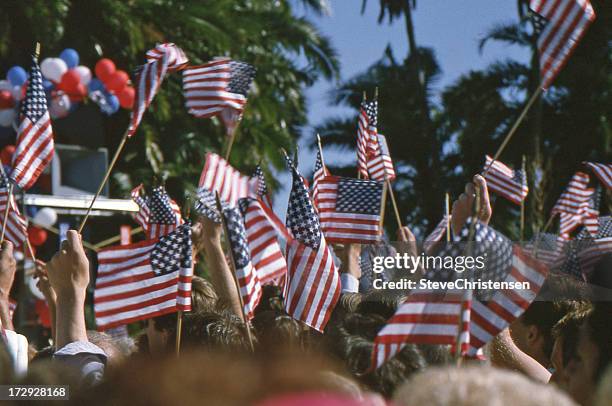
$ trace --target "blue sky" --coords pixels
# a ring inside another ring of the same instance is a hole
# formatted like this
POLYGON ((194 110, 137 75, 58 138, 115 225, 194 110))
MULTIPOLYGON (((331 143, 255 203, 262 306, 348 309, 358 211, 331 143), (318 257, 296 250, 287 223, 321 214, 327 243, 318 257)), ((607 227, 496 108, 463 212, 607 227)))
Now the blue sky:
MULTIPOLYGON (((442 76, 437 85, 437 92, 451 84, 464 73, 484 67, 497 59, 511 58, 526 62, 529 57, 527 50, 490 42, 481 54, 478 49, 478 41, 493 25, 504 22, 517 22, 516 0, 417 0, 417 8, 413 15, 417 45, 434 48, 442 70, 442 76)), ((365 13, 361 15, 361 0, 330 0, 332 11, 330 16, 319 17, 310 12, 305 13, 325 35, 330 38, 339 55, 341 66, 341 80, 345 80, 365 70, 381 57, 389 43, 399 61, 406 56, 408 46, 403 19, 395 20, 393 24, 378 24, 379 0, 369 0, 365 13)), ((306 147, 314 136, 312 127, 323 122, 328 118, 349 113, 346 108, 332 105, 329 100, 328 94, 338 83, 321 80, 307 91, 309 106, 309 127, 304 128, 304 136, 300 143, 299 167, 302 172, 309 173, 314 165, 315 153, 306 147)), ((351 155, 338 153, 324 146, 326 162, 349 162, 356 158, 351 155)), ((275 208, 280 215, 285 213, 288 195, 288 188, 279 191, 275 197, 275 208)), ((288 186, 288 175, 286 171, 278 177, 282 184, 288 186)), ((304 11, 298 7, 296 12, 303 15, 304 11)))

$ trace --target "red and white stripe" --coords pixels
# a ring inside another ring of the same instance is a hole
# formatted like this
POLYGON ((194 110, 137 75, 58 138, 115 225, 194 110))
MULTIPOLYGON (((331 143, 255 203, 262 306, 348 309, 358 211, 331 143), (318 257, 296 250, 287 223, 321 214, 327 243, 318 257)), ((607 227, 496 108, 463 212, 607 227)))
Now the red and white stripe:
POLYGON ((380 240, 380 214, 345 213, 336 211, 336 201, 338 197, 338 184, 341 177, 333 176, 327 176, 319 181, 317 186, 318 192, 317 198, 319 203, 318 208, 321 228, 323 233, 330 243, 361 243, 374 242, 380 240))
POLYGON ((560 234, 568 234, 572 231, 579 225, 584 224, 591 234, 597 234, 598 225, 597 221, 598 211, 591 207, 591 202, 596 192, 594 188, 586 188, 589 181, 589 175, 582 172, 577 172, 570 181, 567 188, 558 200, 552 210, 552 214, 560 214, 560 234))
POLYGON ((368 158, 367 167, 371 179, 379 181, 393 180, 397 177, 394 169, 393 162, 391 158, 385 136, 381 134, 377 134, 377 147, 368 158))
POLYGON ((262 284, 273 283, 274 280, 286 274, 287 270, 287 264, 282 252, 277 237, 282 236, 286 241, 290 238, 285 226, 267 205, 263 204, 260 200, 250 200, 244 217, 247 243, 251 257, 252 263, 256 270, 258 277, 262 284))
POLYGON ((432 232, 428 235, 424 241, 423 246, 425 252, 429 252, 437 242, 441 241, 446 233, 450 216, 445 215, 442 219, 436 226, 432 232))
POLYGON ((251 320, 254 316, 254 312, 262 297, 262 286, 256 270, 250 260, 245 267, 236 269, 236 275, 243 304, 243 311, 247 320, 251 320))
POLYGON ((312 186, 313 184, 312 194, 312 198, 315 209, 319 212, 319 182, 325 177, 330 175, 330 174, 323 162, 322 157, 320 152, 318 152, 317 157, 317 163, 315 166, 315 171, 313 174, 313 179, 312 186), (317 167, 319 163, 321 167, 317 167))
MULTIPOLYGON (((239 114, 243 111, 247 98, 243 95, 227 91, 231 77, 231 72, 230 65, 231 59, 227 58, 219 58, 203 65, 195 66, 190 66, 183 71, 183 86, 186 102, 189 113, 201 118, 211 117, 220 114, 229 107, 239 114)), ((231 121, 237 122, 236 118, 228 116, 224 118, 224 122, 231 121)))
POLYGON ((40 175, 51 161, 54 153, 54 147, 53 134, 50 117, 48 111, 47 111, 35 122, 31 122, 27 115, 23 118, 18 129, 15 152, 13 156, 13 169, 10 176, 13 181, 20 187, 26 190, 33 186, 40 175))
POLYGON ((606 164, 590 162, 583 162, 586 166, 590 168, 595 174, 607 189, 612 189, 612 164, 606 164))
POLYGON ((489 342, 498 334, 523 313, 535 298, 546 278, 548 269, 544 264, 528 255, 517 245, 513 246, 512 269, 504 281, 511 282, 529 282, 529 289, 523 290, 497 290, 489 301, 483 302, 473 299, 472 304, 468 356, 476 356, 479 349, 489 342))
POLYGON ((369 178, 368 165, 368 156, 377 151, 376 128, 370 125, 367 113, 363 104, 362 104, 358 118, 357 143, 357 154, 358 172, 364 180, 369 178))
POLYGON ((98 329, 102 330, 174 312, 178 310, 187 311, 191 310, 191 281, 194 269, 180 269, 179 271, 157 276, 150 265, 150 255, 158 240, 148 240, 134 244, 116 246, 100 250, 98 254, 98 271, 94 294, 94 310, 98 329))
POLYGON ((172 43, 163 43, 148 51, 146 55, 147 59, 147 63, 142 66, 138 72, 134 81, 136 89, 134 103, 130 119, 130 126, 128 130, 128 136, 133 136, 139 125, 146 110, 152 102, 168 72, 172 72, 182 68, 187 64, 188 60, 181 48, 172 43))
POLYGON ((339 274, 334 263, 332 254, 323 236, 321 236, 321 240, 317 250, 309 247, 294 239, 288 242, 288 254, 287 258, 288 270, 284 293, 285 301, 285 309, 293 318, 303 322, 318 331, 323 332, 329 320, 341 293, 341 286, 339 274))
POLYGON ((497 160, 494 161, 488 154, 486 158, 485 168, 489 168, 485 176, 489 190, 490 190, 504 197, 519 206, 524 200, 528 194, 529 189, 526 183, 516 181, 516 172, 508 166, 497 160))
POLYGON ((149 209, 144 199, 141 194, 143 188, 143 184, 141 184, 135 188, 131 192, 131 197, 134 202, 139 206, 139 211, 133 215, 135 221, 145 230, 148 228, 150 213, 149 209))
POLYGON ((558 73, 564 66, 588 28, 595 18, 595 13, 592 6, 588 0, 530 0, 530 8, 534 11, 547 19, 548 23, 538 37, 537 44, 539 56, 541 81, 542 88, 547 89, 558 73))
POLYGON ((2 216, 0 221, 3 221, 8 201, 9 209, 5 231, 5 238, 13 243, 15 247, 22 246, 27 236, 27 221, 20 213, 12 194, 9 201, 8 191, 7 187, 0 187, 0 216, 2 216))
POLYGON ((257 198, 258 180, 241 174, 238 170, 234 169, 227 161, 218 155, 210 152, 206 154, 206 162, 199 181, 199 187, 218 193, 221 200, 235 206, 240 198, 250 197, 257 198))
POLYGON ((450 345, 455 345, 459 334, 462 340, 469 340, 468 335, 464 333, 469 331, 469 301, 465 301, 467 291, 454 290, 446 292, 424 290, 412 292, 375 338, 372 356, 372 367, 376 369, 400 352, 406 343, 450 345))
MULTIPOLYGON (((603 238, 595 239, 591 245, 578 252, 578 258, 580 262, 582 273, 588 277, 597 263, 601 258, 603 256, 612 252, 612 237, 605 237, 603 238)), ((580 244, 580 240, 575 243, 580 244)))

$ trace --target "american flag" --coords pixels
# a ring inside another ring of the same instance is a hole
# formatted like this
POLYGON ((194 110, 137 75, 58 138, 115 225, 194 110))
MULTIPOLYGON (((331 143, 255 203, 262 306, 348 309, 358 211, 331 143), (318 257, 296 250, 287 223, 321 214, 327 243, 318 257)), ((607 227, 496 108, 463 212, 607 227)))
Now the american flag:
POLYGON ((376 152, 377 152, 377 126, 378 102, 376 100, 369 102, 363 101, 361 105, 358 120, 357 143, 357 151, 358 171, 364 179, 368 179, 368 157, 376 152))
POLYGON ((432 232, 426 237, 424 241, 423 246, 425 252, 430 252, 436 243, 443 240, 446 233, 449 220, 450 216, 445 215, 442 219, 436 226, 432 232))
POLYGON ((287 264, 285 258, 282 253, 278 238, 281 237, 286 240, 290 239, 288 231, 285 226, 269 207, 260 200, 250 199, 241 199, 240 206, 244 219, 247 243, 253 265, 257 271, 258 277, 262 284, 270 283, 280 277, 285 275, 287 271, 287 264))
POLYGON ((47 100, 43 85, 42 75, 36 57, 33 55, 31 70, 25 98, 21 105, 20 124, 17 132, 16 149, 13 158, 13 168, 9 178, 22 189, 26 190, 32 187, 51 160, 54 153, 54 143, 50 117, 47 107, 47 100))
POLYGON ((485 169, 489 168, 485 176, 489 190, 490 190, 504 197, 514 203, 518 205, 525 199, 528 193, 527 179, 526 174, 523 170, 514 170, 497 160, 493 161, 491 157, 487 155, 486 158, 485 169))
POLYGON ((248 249, 245 225, 242 215, 238 207, 228 207, 223 210, 223 214, 228 234, 227 238, 229 242, 230 247, 243 305, 243 312, 247 321, 253 318, 255 309, 259 303, 262 295, 262 289, 259 277, 257 271, 253 265, 248 249))
POLYGON ((288 252, 287 259, 288 269, 284 293, 285 303, 285 309, 289 315, 315 329, 322 332, 327 324, 333 310, 339 299, 341 291, 341 285, 338 271, 334 263, 333 256, 324 237, 307 188, 301 176, 287 156, 288 165, 292 173, 292 188, 290 194, 287 215, 287 225, 292 234, 293 239, 288 242, 288 252))
POLYGON ((577 172, 570 181, 567 188, 558 200, 552 210, 552 214, 560 214, 560 234, 568 234, 575 229, 578 225, 583 224, 589 228, 591 232, 596 233, 597 224, 596 219, 599 213, 597 209, 598 199, 598 194, 594 188, 587 188, 589 180, 589 175, 582 172, 577 172))
POLYGON ((554 266, 559 260, 562 257, 567 241, 562 237, 552 233, 539 233, 534 235, 530 241, 525 245, 524 249, 535 258, 542 262, 546 265, 550 267, 554 266))
POLYGON ((585 228, 576 236, 576 240, 572 242, 576 252, 576 257, 577 261, 574 262, 570 261, 570 266, 579 266, 578 271, 575 270, 568 272, 574 275, 583 275, 582 279, 589 276, 597 262, 605 255, 612 252, 612 216, 602 216, 597 219, 598 223, 598 232, 594 235, 585 228))
POLYGON ((320 206, 319 197, 319 182, 325 177, 329 175, 329 172, 323 163, 323 159, 320 151, 318 151, 314 169, 312 187, 312 192, 313 202, 316 210, 320 211, 319 204, 320 206))
POLYGON ((130 119, 130 126, 128 130, 128 136, 133 136, 139 125, 146 110, 152 102, 168 72, 173 72, 181 69, 187 64, 188 60, 181 48, 172 43, 161 43, 146 53, 147 63, 137 69, 135 81, 136 89, 134 103, 130 119))
MULTIPOLYGON (((477 356, 480 349, 513 321, 517 319, 535 298, 547 275, 547 267, 529 256, 520 248, 490 227, 477 222, 475 226, 473 256, 486 255, 486 267, 478 272, 478 279, 485 281, 504 282, 527 281, 530 285, 529 290, 474 290, 470 292, 456 290, 442 291, 413 291, 384 328, 379 333, 375 340, 373 356, 373 366, 378 367, 401 350, 405 343, 455 344, 459 333, 462 352, 471 357, 477 356), (469 331, 469 338, 465 337, 469 331)), ((461 276, 452 269, 448 270, 430 269, 426 275, 427 279, 443 282, 453 281, 461 276)), ((446 246, 439 256, 444 257, 456 257, 465 254, 464 246, 455 244, 446 246)), ((460 238, 465 241, 469 234, 470 220, 461 232, 460 238)))
POLYGON ((103 249, 98 252, 98 269, 94 294, 94 307, 96 322, 99 331, 181 310, 186 311, 191 310, 191 281, 193 273, 191 231, 191 224, 185 223, 170 234, 158 238, 127 245, 121 245, 103 249))
POLYGON ((257 187, 257 195, 261 199, 270 207, 272 207, 272 201, 270 197, 265 179, 264 173, 261 167, 258 164, 252 178, 257 179, 258 184, 257 187))
MULTIPOLYGON (((8 180, 1 175, 0 176, 0 216, 5 216, 4 215, 7 208, 7 201, 9 205, 9 210, 5 232, 5 238, 13 243, 15 247, 21 246, 27 237, 27 221, 20 213, 17 205, 12 194, 10 196, 9 193, 8 180)), ((4 217, 0 220, 0 221, 4 221, 4 217)))
POLYGON ((589 162, 582 162, 591 169, 607 189, 612 189, 612 164, 608 164, 589 162))
POLYGON ((186 100, 186 106, 189 112, 199 118, 206 118, 219 115, 224 123, 228 134, 232 134, 241 116, 247 101, 247 95, 255 76, 256 70, 252 65, 227 58, 218 58, 206 64, 197 66, 190 66, 183 71, 183 87, 186 100))
POLYGON ((170 198, 163 186, 159 186, 153 189, 151 196, 144 198, 140 195, 141 185, 132 191, 132 196, 134 200, 139 206, 140 210, 135 216, 135 220, 142 226, 149 239, 153 239, 168 234, 173 231, 184 222, 181 213, 180 208, 175 201, 170 198))
POLYGON ((595 20, 595 13, 592 6, 588 0, 530 0, 529 5, 536 35, 540 66, 541 85, 544 90, 548 88, 558 73, 564 66, 589 26, 595 20))
POLYGON ((379 181, 354 179, 334 176, 327 176, 320 180, 317 185, 318 208, 321 228, 328 241, 335 243, 358 243, 365 244, 375 242, 380 239, 380 213, 383 188, 383 183, 379 181))
POLYGON ((380 181, 384 181, 388 180, 391 181, 395 179, 396 175, 386 140, 385 136, 381 134, 377 134, 377 147, 368 158, 367 167, 368 165, 368 171, 371 179, 380 181))
POLYGON ((220 199, 231 206, 235 206, 240 198, 249 197, 257 197, 259 180, 255 178, 251 178, 242 174, 231 166, 227 161, 218 155, 210 152, 206 154, 206 162, 200 177, 199 183, 199 187, 210 191, 219 193, 220 199))

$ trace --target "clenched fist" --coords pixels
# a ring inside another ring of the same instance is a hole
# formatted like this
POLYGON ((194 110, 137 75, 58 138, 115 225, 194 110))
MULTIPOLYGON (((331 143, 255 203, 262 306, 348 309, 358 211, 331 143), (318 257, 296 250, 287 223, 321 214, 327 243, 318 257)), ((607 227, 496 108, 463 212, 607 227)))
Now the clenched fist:
POLYGON ((492 215, 492 211, 490 201, 486 180, 480 175, 475 175, 473 179, 473 183, 468 183, 465 188, 465 192, 461 194, 459 198, 453 204, 451 216, 451 222, 453 231, 455 235, 459 234, 461 229, 469 217, 474 214, 475 206, 476 189, 478 187, 480 199, 479 203, 480 209, 476 217, 485 224, 488 224, 492 215))
POLYGON ((66 293, 84 293, 89 281, 89 262, 83 248, 80 235, 75 230, 69 230, 67 234, 67 239, 63 242, 60 250, 47 264, 47 271, 49 280, 58 297, 66 293))

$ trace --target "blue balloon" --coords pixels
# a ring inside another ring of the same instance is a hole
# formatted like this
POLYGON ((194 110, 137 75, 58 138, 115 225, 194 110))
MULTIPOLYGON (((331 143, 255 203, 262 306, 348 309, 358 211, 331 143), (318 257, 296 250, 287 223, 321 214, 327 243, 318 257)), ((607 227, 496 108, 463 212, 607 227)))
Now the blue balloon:
POLYGON ((46 79, 43 79, 43 87, 45 91, 50 92, 52 89, 53 91, 54 86, 52 82, 46 79))
POLYGON ((27 78, 27 74, 25 70, 20 66, 12 66, 7 73, 7 78, 10 83, 14 86, 22 86, 26 82, 27 78))
POLYGON ((107 102, 109 106, 109 113, 112 114, 116 113, 119 109, 120 107, 120 103, 118 98, 114 95, 110 94, 107 98, 107 102))
POLYGON ((100 80, 96 78, 92 78, 89 83, 88 86, 90 92, 97 91, 105 91, 105 89, 104 85, 100 80))
POLYGON ((60 53, 60 57, 67 65, 69 69, 76 67, 79 63, 79 55, 77 51, 71 48, 66 48, 60 53))

